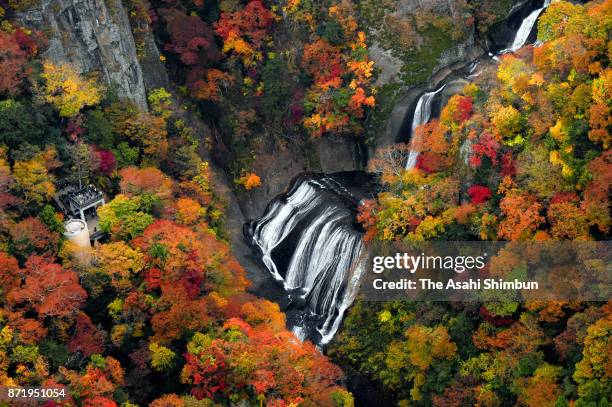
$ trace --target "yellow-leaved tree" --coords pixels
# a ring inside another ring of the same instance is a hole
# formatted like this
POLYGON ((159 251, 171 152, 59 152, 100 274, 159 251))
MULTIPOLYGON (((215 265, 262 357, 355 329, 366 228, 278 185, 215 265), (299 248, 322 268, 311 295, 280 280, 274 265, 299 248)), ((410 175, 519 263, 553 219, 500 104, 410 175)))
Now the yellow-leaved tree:
POLYGON ((39 205, 48 200, 55 194, 54 176, 49 172, 57 167, 56 152, 55 148, 50 148, 37 154, 29 160, 16 160, 13 166, 13 176, 17 187, 28 204, 32 204, 39 205))
MULTIPOLYGON (((385 384, 391 388, 401 386, 406 377, 410 379, 413 385, 410 394, 413 401, 417 401, 422 399, 421 387, 425 384, 428 371, 435 364, 445 360, 452 360, 455 356, 457 349, 445 326, 428 327, 420 325, 413 325, 406 330, 405 334, 406 340, 392 341, 387 349, 385 362, 388 368, 383 380, 385 384)), ((399 405, 409 403, 409 400, 402 400, 399 405)))
POLYGON ((56 65, 49 61, 46 61, 43 66, 43 72, 41 75, 45 82, 42 96, 45 101, 53 105, 58 109, 60 116, 65 117, 71 117, 77 114, 83 107, 94 105, 100 102, 102 90, 95 80, 91 78, 84 78, 69 65, 65 64, 56 65))

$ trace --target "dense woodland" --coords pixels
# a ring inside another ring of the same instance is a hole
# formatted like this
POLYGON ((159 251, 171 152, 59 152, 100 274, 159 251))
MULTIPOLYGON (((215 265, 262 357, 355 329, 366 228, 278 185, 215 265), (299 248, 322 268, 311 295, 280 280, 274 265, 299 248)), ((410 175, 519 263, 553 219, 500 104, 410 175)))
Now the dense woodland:
MULTIPOLYGON (((26 30, 10 21, 11 8, 4 8, 0 34, 0 131, 2 139, 1 245, 0 384, 64 386, 71 397, 48 405, 109 406, 208 406, 246 401, 263 405, 352 405, 352 395, 339 386, 342 372, 309 343, 302 343, 285 328, 285 320, 277 304, 248 295, 244 270, 231 255, 223 225, 223 200, 215 194, 208 163, 197 154, 205 141, 182 119, 181 110, 167 90, 159 89, 149 93, 150 112, 141 112, 128 101, 118 100, 111 87, 103 86, 98 78, 81 76, 68 65, 57 65, 38 57, 45 46, 45 34, 26 30), (108 233, 108 240, 86 252, 63 239, 62 219, 51 203, 59 181, 75 182, 78 175, 102 188, 112 199, 98 211, 101 230, 108 233)), ((214 24, 205 23, 194 11, 201 6, 193 3, 188 10, 173 3, 158 11, 167 33, 165 52, 176 56, 186 75, 186 91, 194 100, 219 101, 223 90, 235 82, 243 83, 245 92, 263 92, 261 83, 240 74, 260 65, 275 14, 257 0, 232 12, 221 13, 214 24)), ((250 189, 261 184, 255 174, 237 173, 235 187, 250 189)), ((348 115, 360 115, 360 101, 339 108, 348 115)), ((316 104, 312 114, 327 114, 335 108, 316 104)), ((347 72, 341 67, 323 79, 331 80, 347 72)), ((351 81, 366 81, 356 66, 351 81)), ((258 120, 254 113, 244 112, 245 123, 258 120)), ((334 47, 329 48, 340 59, 348 57, 334 47)))
MULTIPOLYGON (((612 388, 610 332, 612 325, 610 304, 557 302, 468 304, 391 302, 374 304, 357 301, 327 352, 336 365, 309 342, 302 343, 288 330, 278 305, 250 294, 244 270, 232 255, 224 220, 225 200, 217 194, 203 150, 211 149, 227 168, 237 191, 249 191, 266 183, 252 170, 258 149, 322 137, 371 138, 381 111, 375 66, 368 54, 372 2, 291 0, 285 1, 125 0, 138 50, 144 53, 143 32, 152 32, 160 45, 161 59, 173 76, 173 88, 149 91, 149 112, 141 111, 93 74, 85 75, 41 57, 48 38, 15 23, 14 14, 35 5, 37 0, 0 2, 0 384, 65 387, 71 396, 45 406, 109 407, 113 406, 192 407, 222 405, 311 406, 353 406, 340 366, 349 366, 382 388, 398 405, 607 407, 612 388), (63 239, 63 219, 51 201, 61 182, 77 183, 79 178, 102 189, 111 199, 97 212, 107 239, 86 251, 63 239), (197 133, 184 111, 195 112, 212 128, 212 138, 197 133)), ((438 118, 420 128, 411 146, 399 145, 379 150, 368 168, 380 178, 381 191, 358 210, 366 240, 608 240, 610 231, 609 195, 612 171, 610 144, 612 97, 611 41, 612 0, 598 0, 585 6, 555 1, 539 20, 538 35, 543 44, 506 56, 448 101, 438 118), (409 147, 421 152, 415 170, 403 169, 409 147)), ((390 28, 402 32, 406 59, 422 54, 420 43, 433 28, 449 38, 461 38, 466 25, 425 12, 419 25, 389 21, 390 28)), ((496 20, 495 2, 456 2, 475 18, 468 23, 484 33, 496 20)), ((423 80, 421 70, 406 71, 406 84, 423 80)))
MULTIPOLYGON (((538 21, 538 37, 544 44, 502 57, 499 64, 465 87, 462 93, 451 97, 439 117, 418 129, 411 147, 420 152, 415 170, 404 171, 408 146, 399 145, 384 149, 369 163, 372 171, 379 174, 385 189, 361 207, 359 218, 367 230, 366 239, 397 240, 505 240, 509 241, 586 240, 608 240, 610 236, 609 196, 612 172, 611 140, 612 72, 609 66, 612 2, 604 1, 581 6, 563 2, 553 3, 538 21)), ((398 303, 357 303, 350 313, 331 352, 378 381, 404 405, 461 406, 465 405, 606 406, 612 393, 610 367, 612 318, 610 304, 567 302, 501 302, 480 304, 398 303)), ((508 269, 521 268, 522 258, 506 258, 508 269)))

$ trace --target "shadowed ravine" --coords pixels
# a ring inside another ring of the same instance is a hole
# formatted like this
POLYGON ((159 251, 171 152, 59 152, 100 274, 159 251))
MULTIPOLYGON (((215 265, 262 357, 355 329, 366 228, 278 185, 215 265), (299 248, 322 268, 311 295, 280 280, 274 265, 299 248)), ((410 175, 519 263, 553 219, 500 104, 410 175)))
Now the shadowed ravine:
MULTIPOLYGON (((348 188, 345 177, 334 175, 309 175, 303 174, 294 179, 288 191, 272 200, 261 217, 245 225, 245 235, 261 257, 264 266, 281 285, 288 298, 286 309, 288 324, 300 340, 310 339, 322 347, 331 341, 341 325, 343 316, 356 297, 361 276, 365 269, 366 252, 361 238, 362 234, 355 222, 355 210, 359 200, 348 188)), ((409 120, 411 139, 417 127, 426 123, 432 118, 432 106, 449 81, 457 78, 448 77, 435 89, 425 92, 417 99, 413 115, 409 120)), ((515 51, 527 42, 540 14, 550 3, 546 0, 541 7, 532 11, 523 21, 508 48, 498 52, 502 54, 515 51)), ((417 162, 418 152, 411 151, 405 168, 413 168, 417 162)), ((474 77, 478 62, 474 61, 472 68, 466 74, 467 78, 474 77)), ((492 55, 496 61, 498 56, 492 55)))

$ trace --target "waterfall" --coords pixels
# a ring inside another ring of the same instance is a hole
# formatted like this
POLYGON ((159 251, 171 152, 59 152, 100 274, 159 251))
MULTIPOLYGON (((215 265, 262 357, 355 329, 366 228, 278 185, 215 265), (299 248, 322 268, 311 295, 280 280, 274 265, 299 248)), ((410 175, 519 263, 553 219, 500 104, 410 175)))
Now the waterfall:
POLYGON ((321 344, 327 344, 333 337, 339 328, 341 322, 342 322, 344 314, 354 301, 358 293, 362 275, 364 274, 366 267, 365 253, 360 247, 359 258, 356 259, 356 264, 348 278, 347 286, 342 300, 338 308, 338 312, 337 316, 333 317, 330 314, 319 331, 322 336, 321 344))
POLYGON ((545 0, 542 7, 533 11, 522 21, 521 25, 516 33, 512 44, 510 47, 499 52, 499 54, 514 52, 516 51, 525 45, 536 23, 539 16, 550 4, 552 0, 545 0))
MULTIPOLYGON (((411 143, 415 135, 415 131, 419 126, 428 122, 431 115, 431 105, 435 96, 446 86, 444 85, 434 91, 422 94, 417 103, 413 117, 411 128, 411 143)), ((406 169, 414 168, 419 152, 412 150, 409 153, 409 157, 406 164, 406 169)))
POLYGON ((299 326, 296 326, 292 328, 292 332, 302 343, 306 338, 306 333, 303 327, 299 326))
POLYGON ((266 266, 277 280, 284 281, 277 268, 272 258, 272 252, 278 244, 282 242, 292 230, 295 225, 305 213, 307 213, 321 201, 321 197, 317 193, 316 189, 309 183, 302 183, 289 197, 288 195, 286 202, 274 201, 265 214, 256 224, 252 233, 254 243, 258 245, 262 252, 262 260, 266 266))
MULTIPOLYGON (((262 262, 276 280, 282 283, 285 292, 289 298, 289 307, 286 311, 288 323, 298 340, 313 339, 321 346, 326 345, 336 334, 346 312, 357 296, 361 279, 366 271, 366 252, 361 233, 354 228, 354 213, 348 206, 356 204, 357 199, 332 176, 309 176, 298 177, 288 192, 274 199, 267 207, 262 217, 246 225, 245 232, 261 253, 262 262)), ((411 125, 411 143, 414 138, 416 128, 430 121, 432 104, 436 96, 447 85, 443 85, 436 90, 423 93, 417 101, 411 125)), ((544 4, 524 19, 510 48, 499 53, 513 52, 525 44, 540 14, 550 4, 550 0, 545 0, 544 4)), ((411 150, 406 165, 406 170, 415 167, 419 152, 411 150)), ((471 148, 470 143, 466 141, 461 147, 461 156, 467 161, 471 148)), ((478 64, 474 63, 469 70, 470 79, 479 75, 478 64)), ((499 61, 498 55, 489 54, 493 60, 499 61)))
POLYGON ((307 335, 307 328, 304 321, 312 321, 316 330, 322 338, 319 343, 323 345, 331 340, 339 327, 345 312, 355 299, 364 266, 362 235, 353 225, 354 216, 347 203, 356 201, 345 188, 329 177, 315 178, 302 177, 290 191, 272 201, 261 218, 250 223, 248 232, 254 244, 261 250, 263 263, 275 278, 283 283, 285 290, 295 302, 302 304, 302 316, 300 324, 293 327, 294 332, 302 341, 307 335))

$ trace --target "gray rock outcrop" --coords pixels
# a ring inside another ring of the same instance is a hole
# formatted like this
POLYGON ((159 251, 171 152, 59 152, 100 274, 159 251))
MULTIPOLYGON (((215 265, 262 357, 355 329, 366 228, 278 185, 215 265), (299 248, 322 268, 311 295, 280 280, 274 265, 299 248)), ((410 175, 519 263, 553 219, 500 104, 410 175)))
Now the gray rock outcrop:
POLYGON ((110 86, 115 87, 119 97, 132 99, 142 110, 147 110, 147 101, 142 69, 138 60, 136 48, 128 16, 120 0, 42 0, 39 7, 21 13, 18 17, 24 26, 45 32, 49 45, 42 56, 57 64, 66 63, 76 68, 81 73, 99 72, 101 78, 110 86))

